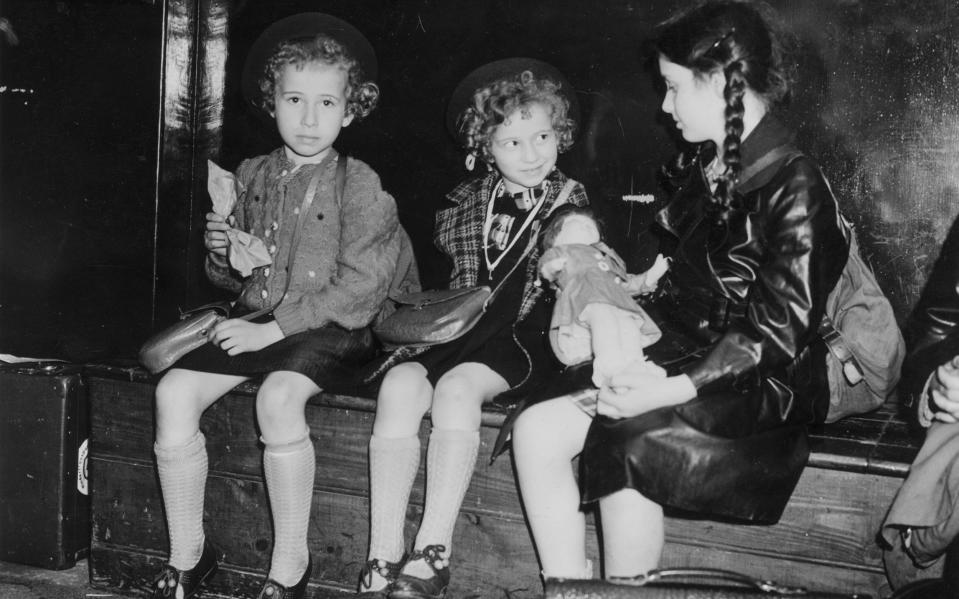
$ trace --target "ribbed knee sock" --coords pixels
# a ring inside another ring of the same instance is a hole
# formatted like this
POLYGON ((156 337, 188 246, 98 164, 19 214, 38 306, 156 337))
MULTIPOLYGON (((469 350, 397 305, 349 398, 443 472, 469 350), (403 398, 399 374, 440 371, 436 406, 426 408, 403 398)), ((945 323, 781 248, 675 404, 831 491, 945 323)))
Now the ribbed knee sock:
POLYGON ((421 447, 418 436, 403 438, 386 438, 373 435, 369 444, 371 521, 369 558, 398 562, 405 550, 404 536, 405 518, 409 497, 419 464, 421 447))
MULTIPOLYGON (((427 458, 427 479, 426 500, 423 519, 414 545, 414 549, 422 549, 428 545, 441 544, 447 548, 447 557, 451 551, 453 530, 474 469, 479 447, 479 432, 474 430, 446 430, 433 428, 430 436, 427 458)), ((432 573, 424 562, 413 562, 405 572, 416 576, 429 577, 432 573)))
POLYGON ((208 470, 208 460, 204 435, 198 431, 186 444, 167 448, 154 444, 158 473, 166 514, 170 546, 169 564, 180 571, 193 568, 200 559, 204 543, 203 518, 205 487, 208 470))
POLYGON ((274 527, 274 544, 269 577, 285 587, 295 585, 301 578, 307 566, 309 557, 307 538, 315 474, 315 454, 313 445, 308 434, 293 442, 282 444, 267 444, 263 456, 264 470, 274 527))

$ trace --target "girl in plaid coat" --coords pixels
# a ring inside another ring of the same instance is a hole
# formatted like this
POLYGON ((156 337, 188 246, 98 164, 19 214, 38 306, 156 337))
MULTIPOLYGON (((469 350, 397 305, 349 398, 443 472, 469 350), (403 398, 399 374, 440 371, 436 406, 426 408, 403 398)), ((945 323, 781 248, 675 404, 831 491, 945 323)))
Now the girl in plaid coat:
POLYGON ((482 66, 464 79, 451 97, 448 122, 465 143, 469 168, 478 156, 489 166, 487 174, 462 182, 448 194, 449 206, 437 213, 434 243, 451 260, 450 288, 503 284, 481 321, 468 333, 455 341, 432 347, 411 358, 411 350, 397 353, 411 360, 392 366, 382 381, 370 446, 371 496, 371 528, 369 558, 359 580, 360 595, 402 599, 443 597, 450 582, 449 563, 453 528, 477 458, 482 405, 502 393, 531 386, 540 373, 555 367, 545 338, 551 312, 543 289, 537 284, 539 251, 536 242, 541 222, 566 195, 572 204, 586 205, 585 189, 554 168, 558 154, 571 146, 574 126, 575 92, 553 67, 533 59, 507 59, 482 66), (429 409, 433 425, 428 442, 426 499, 423 519, 411 551, 405 558, 404 524, 409 495, 420 461, 419 423, 429 409))

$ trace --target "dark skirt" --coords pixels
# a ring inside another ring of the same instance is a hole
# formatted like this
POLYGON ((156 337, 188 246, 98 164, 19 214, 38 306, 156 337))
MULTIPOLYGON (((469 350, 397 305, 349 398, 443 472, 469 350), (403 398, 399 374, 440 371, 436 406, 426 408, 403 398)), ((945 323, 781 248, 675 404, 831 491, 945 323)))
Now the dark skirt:
MULTIPOLYGON (((825 379, 809 370, 800 374, 793 369, 825 361, 823 344, 814 344, 795 366, 731 381, 728 385, 714 385, 689 402, 652 411, 632 418, 618 419, 597 416, 590 426, 580 460, 580 484, 583 503, 592 502, 625 488, 633 489, 666 508, 684 513, 758 523, 775 523, 780 517, 808 459, 807 410, 796 408, 784 415, 776 406, 809 402, 815 387, 828 394, 825 379), (796 389, 783 381, 804 381, 796 389), (793 402, 782 403, 784 397, 793 397, 793 402)), ((694 325, 703 318, 687 312, 677 319, 677 312, 655 315, 663 330, 662 340, 647 349, 650 359, 674 375, 709 348, 713 335, 694 325)))
POLYGON ((173 367, 205 372, 258 378, 275 371, 294 371, 308 377, 324 391, 350 393, 357 387, 357 371, 374 357, 376 345, 368 327, 355 330, 348 330, 336 324, 329 323, 319 328, 307 330, 284 338, 258 351, 231 356, 215 345, 208 343, 181 358, 173 367))
POLYGON ((519 276, 510 280, 484 315, 471 331, 457 340, 432 347, 413 359, 426 368, 430 382, 435 385, 442 376, 458 365, 467 362, 484 364, 504 378, 514 393, 529 386, 534 377, 545 370, 555 371, 558 363, 549 351, 547 333, 550 306, 543 297, 537 301, 528 317, 520 323, 516 323, 523 280, 519 276))

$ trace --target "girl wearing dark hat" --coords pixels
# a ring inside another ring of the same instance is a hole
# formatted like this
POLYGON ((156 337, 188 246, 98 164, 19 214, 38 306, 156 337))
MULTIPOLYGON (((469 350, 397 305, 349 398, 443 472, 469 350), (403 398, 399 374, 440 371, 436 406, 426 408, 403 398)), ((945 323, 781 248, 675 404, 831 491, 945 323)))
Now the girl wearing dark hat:
POLYGON ((819 333, 828 295, 838 282, 849 250, 848 233, 826 180, 815 163, 794 147, 792 136, 771 110, 789 91, 780 40, 761 8, 751 2, 715 0, 699 4, 659 26, 654 44, 665 89, 662 109, 696 151, 670 171, 674 197, 658 215, 656 232, 672 262, 665 281, 669 292, 646 306, 662 330, 661 341, 647 349, 651 361, 666 367, 668 378, 641 372, 615 375, 599 393, 598 415, 591 419, 564 397, 533 405, 518 418, 513 433, 513 449, 524 505, 545 577, 589 578, 582 504, 598 502, 601 515, 605 578, 633 578, 657 567, 664 544, 664 508, 739 521, 770 523, 779 519, 808 458, 807 425, 824 421, 829 404, 825 345, 819 333), (578 482, 570 463, 580 454, 578 482))
POLYGON ((256 414, 264 450, 264 470, 275 535, 268 577, 257 596, 262 599, 294 599, 303 597, 313 568, 307 542, 316 458, 304 412, 308 398, 341 382, 373 356, 374 344, 368 325, 381 310, 394 275, 401 234, 393 198, 382 189, 378 177, 364 162, 338 155, 332 146, 342 128, 367 115, 373 108, 379 91, 373 81, 376 61, 366 39, 347 23, 325 14, 298 14, 275 23, 254 43, 245 66, 242 87, 248 101, 274 119, 284 145, 270 154, 242 161, 236 175, 237 204, 228 218, 210 212, 205 237, 207 275, 215 284, 239 293, 231 317, 214 327, 209 343, 183 357, 158 383, 156 395, 156 458, 170 540, 170 558, 154 582, 154 598, 190 599, 217 568, 217 553, 203 532, 203 510, 208 458, 199 420, 204 410, 242 381, 262 378, 256 399, 256 414), (254 268, 246 278, 231 266, 228 252, 232 227, 262 239, 272 263, 254 268), (268 316, 248 321, 234 316, 270 308, 268 316))
POLYGON ((586 191, 555 168, 557 156, 572 144, 576 96, 567 82, 550 65, 531 59, 509 59, 484 65, 465 78, 452 95, 448 121, 465 146, 468 166, 483 165, 485 171, 461 183, 447 195, 449 206, 437 212, 435 245, 452 260, 449 288, 504 284, 480 322, 464 337, 423 351, 404 347, 393 354, 381 385, 370 447, 371 493, 371 529, 369 559, 358 588, 363 596, 402 599, 443 597, 449 583, 452 532, 478 456, 481 405, 506 392, 527 389, 553 367, 545 336, 550 315, 543 288, 536 285, 539 249, 536 243, 541 222, 559 203, 587 204, 586 191), (404 523, 411 488, 420 460, 419 424, 429 409, 433 425, 428 444, 426 501, 423 518, 411 552, 405 557, 404 523))

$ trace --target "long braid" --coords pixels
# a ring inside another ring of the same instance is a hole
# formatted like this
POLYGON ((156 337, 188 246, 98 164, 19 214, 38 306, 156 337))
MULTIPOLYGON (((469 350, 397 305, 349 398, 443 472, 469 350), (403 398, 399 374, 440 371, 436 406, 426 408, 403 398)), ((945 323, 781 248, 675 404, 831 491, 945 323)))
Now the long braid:
POLYGON ((726 85, 724 91, 724 97, 726 102, 725 115, 725 130, 726 136, 723 143, 723 161, 726 168, 717 196, 722 207, 717 217, 724 222, 727 218, 729 210, 735 208, 733 200, 735 186, 742 168, 740 152, 744 127, 743 119, 744 111, 743 98, 747 84, 742 60, 734 60, 725 66, 726 85))

